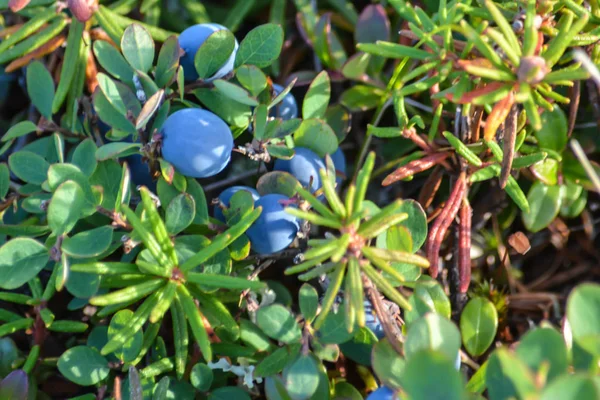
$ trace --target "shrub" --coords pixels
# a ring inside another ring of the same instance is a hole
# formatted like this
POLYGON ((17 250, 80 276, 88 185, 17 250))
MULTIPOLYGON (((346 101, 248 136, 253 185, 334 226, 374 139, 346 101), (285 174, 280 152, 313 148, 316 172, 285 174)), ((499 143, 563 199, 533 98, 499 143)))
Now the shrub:
POLYGON ((203 2, 9 0, 2 4, 4 27, 0 34, 0 118, 3 130, 0 169, 0 399, 294 399, 600 399, 600 289, 592 273, 598 260, 593 238, 600 182, 592 129, 598 126, 600 2, 571 0, 329 1, 294 0, 203 2))

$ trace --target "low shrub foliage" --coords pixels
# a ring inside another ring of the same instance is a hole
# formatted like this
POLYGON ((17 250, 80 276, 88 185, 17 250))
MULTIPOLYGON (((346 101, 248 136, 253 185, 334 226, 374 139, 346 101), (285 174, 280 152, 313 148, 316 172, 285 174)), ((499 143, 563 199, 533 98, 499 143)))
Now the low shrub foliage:
POLYGON ((0 120, 4 132, 0 144, 0 399, 267 399, 271 400, 334 399, 540 399, 583 400, 600 398, 600 286, 593 282, 599 258, 593 242, 600 186, 596 157, 600 79, 600 1, 568 0, 315 1, 305 0, 168 1, 10 0, 1 3, 4 28, 0 32, 0 120))

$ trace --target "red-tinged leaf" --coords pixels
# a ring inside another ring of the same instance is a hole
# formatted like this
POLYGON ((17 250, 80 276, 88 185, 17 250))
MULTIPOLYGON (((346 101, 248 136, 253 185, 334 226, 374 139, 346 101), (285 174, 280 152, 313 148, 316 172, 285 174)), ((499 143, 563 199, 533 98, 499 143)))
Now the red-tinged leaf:
POLYGON ((476 98, 490 93, 503 87, 506 83, 498 82, 492 82, 483 87, 475 89, 469 92, 465 93, 458 99, 453 98, 452 94, 448 94, 447 97, 449 100, 455 102, 459 104, 467 104, 472 102, 476 98))
POLYGON ((487 68, 494 68, 493 64, 487 59, 485 58, 475 58, 477 59, 467 60, 459 60, 455 62, 455 65, 460 68, 466 70, 470 66, 482 67, 487 68))
POLYGON ((9 0, 8 4, 10 9, 15 13, 21 10, 27 6, 30 2, 30 0, 9 0))
POLYGON ((484 140, 489 141, 493 140, 495 136, 496 132, 500 125, 504 122, 508 115, 514 103, 514 94, 511 90, 508 95, 494 106, 491 112, 486 120, 486 125, 484 131, 484 140))
POLYGON ((415 174, 431 168, 438 164, 447 158, 450 153, 445 152, 443 153, 435 153, 418 160, 415 160, 405 165, 400 167, 386 177, 382 182, 382 186, 387 186, 393 183, 411 176, 415 174))

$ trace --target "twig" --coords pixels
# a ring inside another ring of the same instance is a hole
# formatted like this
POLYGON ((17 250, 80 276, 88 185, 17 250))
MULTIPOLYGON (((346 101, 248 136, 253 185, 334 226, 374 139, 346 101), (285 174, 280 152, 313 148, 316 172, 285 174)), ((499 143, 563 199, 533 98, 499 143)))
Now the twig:
POLYGON ((245 172, 241 174, 204 186, 205 193, 224 187, 230 186, 232 184, 238 181, 252 177, 259 174, 261 172, 265 172, 266 168, 262 164, 258 171, 253 170, 245 172))
POLYGON ((396 324, 393 324, 388 313, 385 309, 379 293, 369 278, 363 275, 363 286, 366 291, 370 301, 372 304, 376 314, 380 321, 384 330, 386 337, 391 345, 399 355, 404 355, 404 352, 402 343, 404 340, 396 324))

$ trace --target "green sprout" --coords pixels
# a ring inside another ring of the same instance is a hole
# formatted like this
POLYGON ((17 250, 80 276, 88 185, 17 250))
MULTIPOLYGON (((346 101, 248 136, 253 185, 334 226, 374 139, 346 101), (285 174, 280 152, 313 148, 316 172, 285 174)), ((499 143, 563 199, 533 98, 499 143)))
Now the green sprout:
POLYGON ((407 219, 408 214, 400 212, 403 200, 396 200, 373 215, 369 215, 364 202, 375 159, 375 153, 370 153, 355 182, 349 186, 343 202, 335 191, 335 175, 330 157, 327 161, 327 171, 321 169, 320 174, 323 185, 323 192, 328 203, 329 208, 307 190, 298 187, 298 192, 312 207, 312 212, 286 207, 287 212, 313 224, 338 230, 339 235, 332 238, 309 240, 310 249, 303 254, 306 261, 285 270, 286 274, 304 273, 298 277, 306 281, 327 273, 332 278, 321 306, 321 312, 315 321, 314 326, 317 330, 323 323, 334 303, 336 297, 344 282, 344 292, 346 312, 346 327, 351 333, 357 323, 359 327, 365 326, 364 297, 365 281, 369 281, 380 290, 391 300, 406 309, 411 309, 410 304, 402 294, 380 274, 380 271, 388 274, 401 282, 406 282, 404 277, 389 262, 403 262, 425 268, 429 266, 428 260, 418 255, 396 250, 382 249, 371 246, 371 241, 391 227, 407 219))
MULTIPOLYGON (((197 253, 185 258, 178 252, 170 237, 147 188, 140 188, 143 208, 142 218, 124 204, 122 211, 145 247, 138 256, 135 263, 117 262, 94 262, 71 265, 70 270, 74 272, 97 274, 109 279, 111 286, 119 289, 108 293, 90 298, 90 304, 104 307, 98 315, 106 316, 144 299, 126 326, 117 333, 101 350, 101 355, 107 355, 121 348, 148 320, 156 329, 147 329, 155 337, 145 338, 144 343, 152 343, 158 332, 159 323, 167 311, 172 310, 175 351, 175 367, 179 377, 183 376, 187 359, 188 323, 204 358, 209 361, 213 358, 209 337, 204 324, 202 311, 196 305, 195 298, 200 300, 201 305, 206 297, 203 293, 207 288, 211 289, 258 290, 264 287, 263 283, 239 277, 208 273, 198 271, 198 267, 231 244, 247 230, 260 214, 262 210, 259 206, 240 219, 239 222, 217 236, 197 253)), ((148 350, 146 346, 138 356, 138 362, 148 350)))

